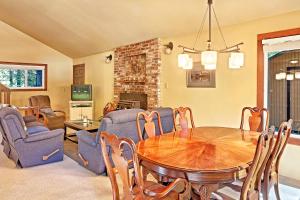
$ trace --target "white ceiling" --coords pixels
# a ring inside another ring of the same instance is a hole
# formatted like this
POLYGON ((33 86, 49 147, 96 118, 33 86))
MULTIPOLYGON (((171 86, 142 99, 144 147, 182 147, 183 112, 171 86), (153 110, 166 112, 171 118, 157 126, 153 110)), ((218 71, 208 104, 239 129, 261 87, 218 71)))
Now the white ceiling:
MULTIPOLYGON (((207 5, 207 0, 100 0, 0 0, 0 19, 6 23, 16 28, 55 49, 73 58, 85 56, 104 51, 109 50, 122 45, 157 37, 164 37, 180 35, 196 32, 199 27, 202 18, 207 5)), ((276 15, 293 11, 300 10, 300 0, 215 0, 214 5, 217 14, 221 25, 222 26, 240 23, 264 17, 276 15)))

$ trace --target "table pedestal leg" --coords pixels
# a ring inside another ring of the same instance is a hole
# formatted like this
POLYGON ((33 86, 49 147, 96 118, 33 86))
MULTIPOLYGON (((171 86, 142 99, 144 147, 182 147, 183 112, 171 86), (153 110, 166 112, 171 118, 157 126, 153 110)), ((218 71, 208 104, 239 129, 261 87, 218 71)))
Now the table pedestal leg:
POLYGON ((207 184, 203 185, 197 184, 193 184, 192 187, 192 199, 209 200, 211 196, 212 192, 218 190, 219 185, 217 184, 207 184))

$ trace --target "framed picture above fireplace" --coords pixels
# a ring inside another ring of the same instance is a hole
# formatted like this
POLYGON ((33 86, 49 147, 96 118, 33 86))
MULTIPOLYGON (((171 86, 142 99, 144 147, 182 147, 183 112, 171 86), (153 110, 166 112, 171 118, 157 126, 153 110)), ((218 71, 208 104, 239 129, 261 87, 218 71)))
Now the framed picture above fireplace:
POLYGON ((188 87, 209 88, 215 88, 216 86, 215 74, 215 70, 204 70, 204 68, 201 64, 201 62, 194 62, 193 65, 193 69, 189 70, 187 70, 186 75, 187 88, 188 87))

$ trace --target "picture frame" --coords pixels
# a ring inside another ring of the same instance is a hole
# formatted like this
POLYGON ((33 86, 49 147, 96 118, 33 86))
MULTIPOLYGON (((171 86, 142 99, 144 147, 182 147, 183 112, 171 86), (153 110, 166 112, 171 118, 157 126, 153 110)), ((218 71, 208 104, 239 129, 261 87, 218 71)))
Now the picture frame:
POLYGON ((187 70, 186 75, 186 83, 188 88, 216 88, 216 79, 215 70, 206 70, 205 71, 204 66, 201 65, 201 62, 194 62, 193 65, 193 69, 189 70, 187 70))

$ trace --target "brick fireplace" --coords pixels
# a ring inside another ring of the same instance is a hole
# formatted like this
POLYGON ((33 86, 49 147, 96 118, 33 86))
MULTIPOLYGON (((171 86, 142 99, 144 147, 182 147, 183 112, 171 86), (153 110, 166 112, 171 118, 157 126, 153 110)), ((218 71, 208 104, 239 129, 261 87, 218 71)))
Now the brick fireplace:
MULTIPOLYGON (((160 89, 159 85, 160 83, 161 61, 161 43, 160 39, 156 38, 138 43, 128 45, 117 48, 114 53, 114 99, 119 102, 120 98, 120 94, 129 93, 137 94, 146 95, 147 99, 147 108, 151 109, 159 106, 160 96, 160 89)), ((133 100, 139 100, 137 99, 130 99, 133 100)))

